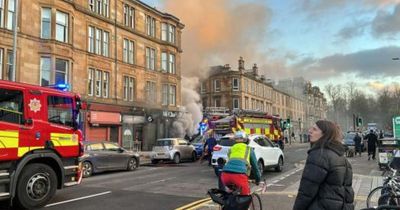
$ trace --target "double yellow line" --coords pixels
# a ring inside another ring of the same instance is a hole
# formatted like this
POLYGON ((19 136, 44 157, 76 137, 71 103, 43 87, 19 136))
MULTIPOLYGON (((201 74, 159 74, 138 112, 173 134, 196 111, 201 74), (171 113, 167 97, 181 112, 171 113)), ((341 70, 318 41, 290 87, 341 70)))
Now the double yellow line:
POLYGON ((206 198, 204 199, 200 199, 202 200, 195 201, 184 206, 180 207, 174 210, 193 210, 211 201, 211 198, 206 198))

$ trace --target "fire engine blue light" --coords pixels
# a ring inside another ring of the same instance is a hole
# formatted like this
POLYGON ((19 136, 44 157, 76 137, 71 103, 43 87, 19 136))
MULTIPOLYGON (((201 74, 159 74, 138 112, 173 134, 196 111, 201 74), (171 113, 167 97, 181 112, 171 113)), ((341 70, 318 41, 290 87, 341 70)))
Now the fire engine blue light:
POLYGON ((60 90, 64 91, 69 90, 70 86, 69 88, 69 84, 61 83, 60 84, 50 85, 50 87, 60 90))

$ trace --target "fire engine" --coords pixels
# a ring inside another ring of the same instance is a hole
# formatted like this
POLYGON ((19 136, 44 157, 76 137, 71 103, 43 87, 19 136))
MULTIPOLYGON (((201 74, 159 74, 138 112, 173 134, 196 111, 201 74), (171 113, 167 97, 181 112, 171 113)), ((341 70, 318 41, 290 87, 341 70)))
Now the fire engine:
POLYGON ((282 131, 280 124, 281 119, 277 116, 268 115, 267 113, 258 111, 238 109, 235 109, 231 114, 222 118, 216 120, 210 121, 210 126, 214 131, 216 135, 221 136, 241 130, 245 131, 248 134, 263 134, 268 137, 271 141, 277 142, 283 138, 282 131))
POLYGON ((82 140, 82 133, 79 127, 79 111, 81 107, 80 95, 51 88, 0 80, 0 199, 10 199, 10 205, 16 204, 21 209, 30 209, 43 206, 54 196, 56 189, 79 184, 82 178, 81 169, 78 158, 83 153, 82 140))

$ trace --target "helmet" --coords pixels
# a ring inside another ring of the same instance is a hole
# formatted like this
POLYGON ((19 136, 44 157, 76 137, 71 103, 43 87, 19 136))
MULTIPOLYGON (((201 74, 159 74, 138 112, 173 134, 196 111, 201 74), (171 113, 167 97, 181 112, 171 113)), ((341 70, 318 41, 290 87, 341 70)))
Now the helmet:
POLYGON ((234 138, 237 144, 238 143, 247 143, 248 141, 247 134, 243 131, 237 131, 236 133, 235 131, 234 138))

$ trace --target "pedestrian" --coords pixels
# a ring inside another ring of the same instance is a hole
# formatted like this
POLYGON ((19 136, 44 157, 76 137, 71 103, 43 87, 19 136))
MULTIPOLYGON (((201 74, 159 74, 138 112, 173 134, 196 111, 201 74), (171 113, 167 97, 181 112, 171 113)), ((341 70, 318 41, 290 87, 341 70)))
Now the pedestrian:
POLYGON ((379 137, 379 139, 383 139, 384 138, 384 134, 383 130, 380 130, 379 137))
POLYGON ((291 133, 291 137, 292 137, 294 141, 296 140, 294 132, 291 133))
POLYGON ((355 145, 355 154, 356 156, 358 152, 360 157, 362 152, 361 142, 362 140, 358 132, 356 132, 353 140, 355 145))
POLYGON ((209 137, 206 141, 203 147, 203 151, 206 151, 207 148, 207 153, 208 165, 211 166, 211 162, 213 149, 214 147, 217 143, 216 139, 214 137, 214 132, 212 131, 209 132, 209 137))
POLYGON ((372 154, 372 159, 375 160, 376 146, 378 143, 377 135, 373 132, 375 131, 371 129, 369 134, 368 134, 363 138, 368 140, 368 160, 370 160, 372 154))
POLYGON ((308 156, 306 161, 297 195, 293 209, 298 210, 354 210, 354 192, 352 186, 352 179, 353 175, 351 165, 344 155, 345 150, 341 142, 342 136, 339 127, 330 121, 324 120, 319 120, 309 129, 310 141, 313 143, 311 148, 308 152, 308 156))

